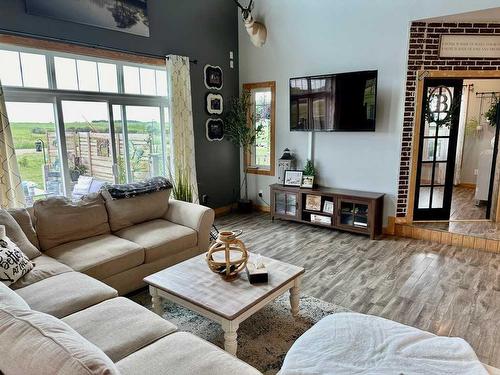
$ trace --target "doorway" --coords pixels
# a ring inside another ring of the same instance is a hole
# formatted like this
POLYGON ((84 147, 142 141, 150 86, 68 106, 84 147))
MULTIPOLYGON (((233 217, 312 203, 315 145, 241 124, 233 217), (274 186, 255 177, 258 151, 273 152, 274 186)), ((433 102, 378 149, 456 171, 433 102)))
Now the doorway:
POLYGON ((452 78, 425 78, 421 88, 421 96, 419 112, 420 121, 418 143, 418 158, 414 166, 415 179, 414 190, 413 219, 421 221, 487 221, 491 218, 496 220, 496 214, 498 195, 498 183, 495 179, 498 133, 498 104, 500 96, 500 79, 490 79, 486 78, 468 79, 454 77, 452 78))

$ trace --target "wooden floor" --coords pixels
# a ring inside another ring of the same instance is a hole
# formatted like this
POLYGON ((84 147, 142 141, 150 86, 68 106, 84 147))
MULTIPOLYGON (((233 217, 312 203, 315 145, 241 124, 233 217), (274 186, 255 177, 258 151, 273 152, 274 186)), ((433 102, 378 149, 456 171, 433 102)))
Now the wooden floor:
POLYGON ((500 255, 410 239, 392 238, 370 241, 367 237, 339 232, 328 229, 282 221, 272 222, 268 214, 238 215, 234 214, 218 218, 216 224, 219 229, 241 229, 245 232, 240 237, 251 251, 295 264, 306 268, 301 292, 348 308, 354 311, 384 317, 441 335, 462 337, 472 345, 481 361, 500 368, 500 255))
POLYGON ((453 187, 452 201, 450 215, 450 220, 469 220, 486 219, 486 205, 483 201, 478 207, 474 198, 475 194, 475 189, 459 186, 453 187))

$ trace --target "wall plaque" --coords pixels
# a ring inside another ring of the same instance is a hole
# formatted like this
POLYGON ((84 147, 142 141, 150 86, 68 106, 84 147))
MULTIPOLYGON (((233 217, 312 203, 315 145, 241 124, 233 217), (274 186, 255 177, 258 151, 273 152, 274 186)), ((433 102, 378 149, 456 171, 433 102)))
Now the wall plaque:
POLYGON ((441 36, 440 47, 440 57, 445 58, 500 58, 500 36, 492 35, 466 35, 449 34, 441 36))

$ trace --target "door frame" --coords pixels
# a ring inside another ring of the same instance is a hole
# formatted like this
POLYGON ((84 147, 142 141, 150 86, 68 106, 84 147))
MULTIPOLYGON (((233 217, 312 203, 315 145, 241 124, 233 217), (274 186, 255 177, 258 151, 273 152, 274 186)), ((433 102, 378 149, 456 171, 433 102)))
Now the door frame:
MULTIPOLYGON (((464 80, 471 79, 500 79, 500 71, 469 71, 465 70, 457 71, 439 71, 419 70, 417 73, 417 85, 415 93, 416 103, 415 103, 412 139, 411 161, 410 168, 410 180, 408 192, 407 210, 406 216, 398 222, 413 223, 416 184, 417 180, 417 174, 419 155, 419 147, 421 135, 420 130, 421 126, 422 107, 424 103, 424 80, 427 78, 459 78, 464 80)), ((497 207, 494 219, 498 222, 500 221, 500 193, 497 199, 497 207)))

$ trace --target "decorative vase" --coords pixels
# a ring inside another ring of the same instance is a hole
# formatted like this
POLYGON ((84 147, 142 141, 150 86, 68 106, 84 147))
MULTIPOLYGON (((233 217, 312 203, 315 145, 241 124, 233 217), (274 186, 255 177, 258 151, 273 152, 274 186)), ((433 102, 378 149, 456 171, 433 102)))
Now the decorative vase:
POLYGON ((218 274, 226 281, 231 281, 237 278, 239 272, 245 268, 249 256, 245 246, 242 241, 236 238, 237 233, 229 231, 220 232, 216 241, 210 248, 206 256, 207 263, 211 271, 218 274))

